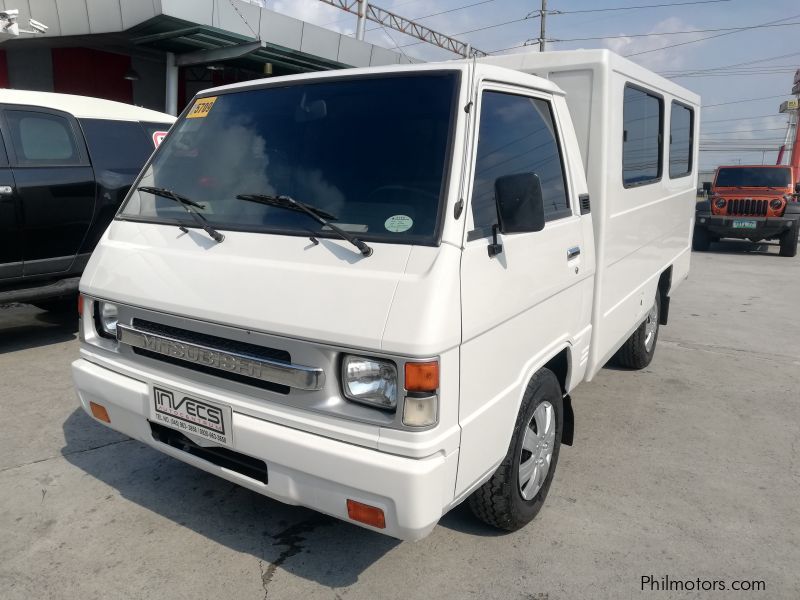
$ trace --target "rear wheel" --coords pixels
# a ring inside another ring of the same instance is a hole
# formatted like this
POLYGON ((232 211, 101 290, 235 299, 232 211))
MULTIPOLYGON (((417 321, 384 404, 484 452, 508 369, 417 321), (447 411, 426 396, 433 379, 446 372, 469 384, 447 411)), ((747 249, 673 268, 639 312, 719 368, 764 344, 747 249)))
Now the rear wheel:
MULTIPOLYGON (((793 226, 790 230, 786 231, 780 238, 780 256, 787 257, 793 257, 797 255, 798 237, 800 230, 797 226, 793 226)), ((795 225, 800 224, 800 220, 794 224, 795 225)))
POLYGON ((660 292, 657 292, 654 303, 648 313, 646 318, 619 350, 615 356, 615 362, 620 366, 633 369, 643 369, 649 365, 655 353, 659 330, 660 306, 660 292))
POLYGON ((707 229, 702 227, 695 226, 693 234, 692 245, 693 250, 698 251, 705 251, 709 250, 712 239, 707 229))
POLYGON ((469 506, 474 514, 489 525, 509 531, 517 530, 532 520, 540 510, 546 498, 557 464, 563 427, 563 406, 561 386, 553 372, 543 368, 532 379, 528 385, 516 422, 514 431, 507 454, 491 478, 469 497, 469 506))

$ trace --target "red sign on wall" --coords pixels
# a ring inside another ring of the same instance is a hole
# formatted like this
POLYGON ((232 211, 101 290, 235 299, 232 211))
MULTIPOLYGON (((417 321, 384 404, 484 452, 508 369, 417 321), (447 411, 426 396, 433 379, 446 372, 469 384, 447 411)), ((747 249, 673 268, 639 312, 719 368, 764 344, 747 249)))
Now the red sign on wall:
POLYGON ((157 131, 152 134, 152 140, 156 148, 159 146, 167 134, 169 132, 163 131, 157 131))

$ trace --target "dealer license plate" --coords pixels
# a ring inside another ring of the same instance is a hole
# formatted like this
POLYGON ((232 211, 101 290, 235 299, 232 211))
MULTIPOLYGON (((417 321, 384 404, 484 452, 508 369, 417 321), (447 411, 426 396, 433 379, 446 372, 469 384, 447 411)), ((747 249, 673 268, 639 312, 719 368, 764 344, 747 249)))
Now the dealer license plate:
POLYGON ((732 224, 733 228, 748 229, 756 229, 757 225, 756 221, 752 220, 734 220, 732 224))
POLYGON ((166 426, 188 434, 202 437, 213 443, 226 446, 233 446, 232 428, 232 408, 228 406, 195 398, 178 391, 154 385, 152 389, 150 411, 151 419, 166 426))

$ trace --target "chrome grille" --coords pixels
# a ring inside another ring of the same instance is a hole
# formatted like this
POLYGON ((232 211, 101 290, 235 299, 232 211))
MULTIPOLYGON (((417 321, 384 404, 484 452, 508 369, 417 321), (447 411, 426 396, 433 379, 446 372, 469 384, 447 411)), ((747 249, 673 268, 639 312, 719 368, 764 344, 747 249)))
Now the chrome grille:
POLYGON ((315 391, 323 388, 325 376, 322 369, 293 364, 287 351, 171 326, 134 317, 130 326, 117 324, 117 338, 120 344, 129 347, 134 354, 206 374, 258 387, 282 394, 288 394, 292 388, 315 391))

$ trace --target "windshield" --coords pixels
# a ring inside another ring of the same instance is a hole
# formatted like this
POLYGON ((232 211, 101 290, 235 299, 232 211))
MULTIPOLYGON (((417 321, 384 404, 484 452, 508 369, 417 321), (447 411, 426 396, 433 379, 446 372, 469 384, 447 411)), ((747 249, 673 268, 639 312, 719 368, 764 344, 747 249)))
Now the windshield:
POLYGON ((790 184, 790 172, 789 168, 760 168, 756 167, 750 168, 721 168, 717 175, 715 185, 719 187, 788 187, 790 184))
MULTIPOLYGON (((408 74, 293 84, 224 94, 215 97, 198 99, 165 140, 138 185, 165 188, 203 205, 202 214, 214 228, 272 233, 328 235, 333 232, 303 213, 237 199, 240 194, 287 196, 336 217, 329 221, 365 240, 436 245, 441 200, 443 195, 458 71, 408 74)), ((185 210, 173 201, 144 192, 133 191, 118 217, 164 223, 186 222, 185 210)))

